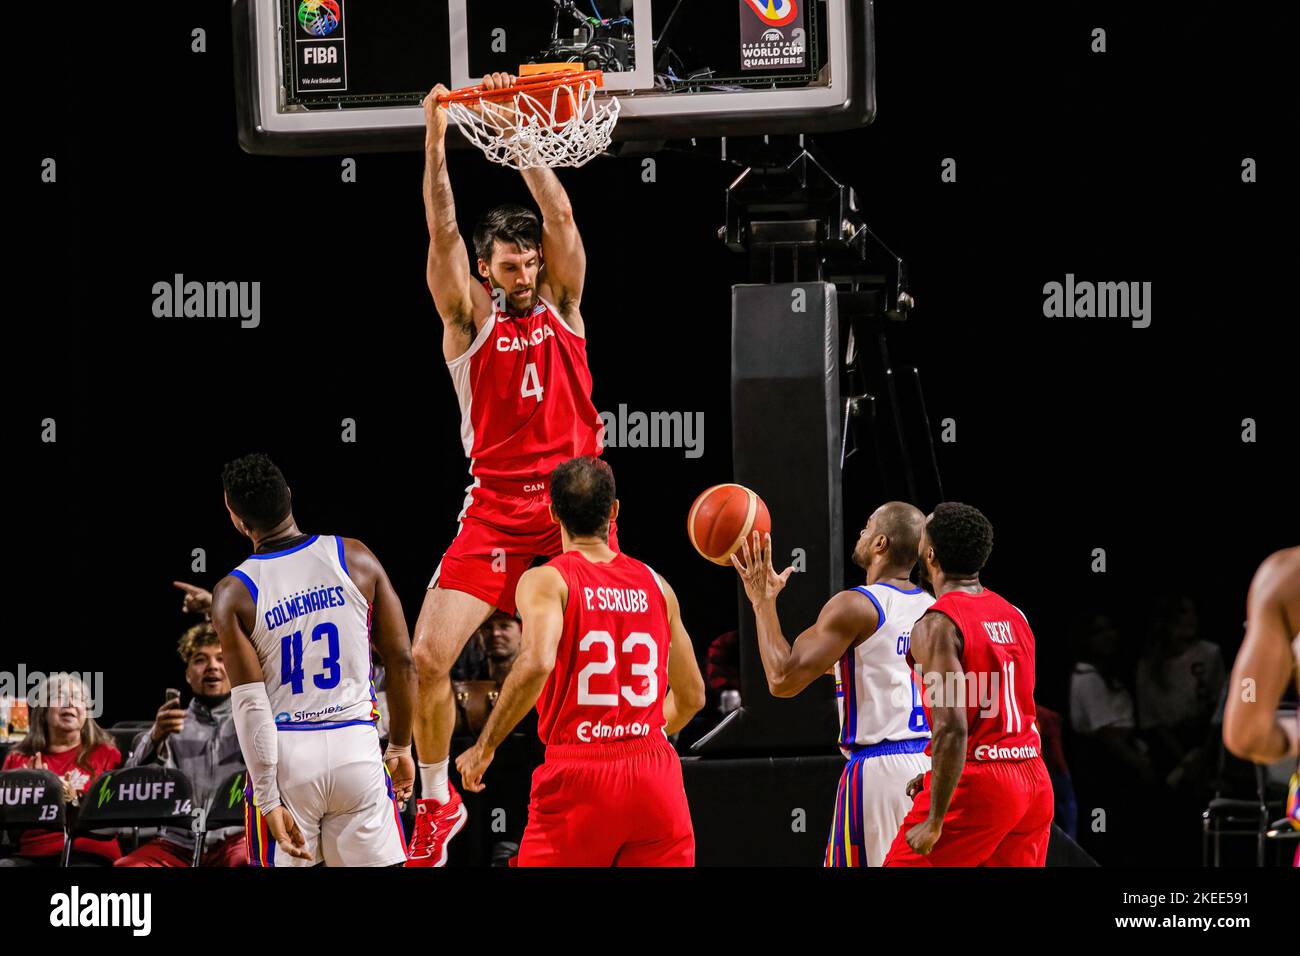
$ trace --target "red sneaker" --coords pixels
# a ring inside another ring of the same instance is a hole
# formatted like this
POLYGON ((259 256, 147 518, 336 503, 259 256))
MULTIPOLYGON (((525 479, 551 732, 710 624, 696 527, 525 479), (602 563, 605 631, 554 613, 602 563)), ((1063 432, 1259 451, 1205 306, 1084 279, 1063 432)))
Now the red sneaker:
POLYGON ((415 826, 408 850, 407 867, 444 867, 447 859, 447 844, 465 825, 468 815, 458 790, 449 783, 449 800, 441 805, 432 799, 417 799, 415 826))

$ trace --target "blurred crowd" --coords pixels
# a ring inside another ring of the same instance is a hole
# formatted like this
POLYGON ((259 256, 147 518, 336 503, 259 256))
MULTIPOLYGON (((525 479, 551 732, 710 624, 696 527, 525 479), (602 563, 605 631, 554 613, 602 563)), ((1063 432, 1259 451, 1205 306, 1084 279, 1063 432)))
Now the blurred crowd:
POLYGON ((1101 611, 1085 613, 1071 627, 1072 662, 1068 688, 1068 724, 1063 730, 1070 778, 1080 811, 1075 821, 1056 821, 1104 864, 1138 864, 1159 860, 1172 865, 1199 865, 1200 815, 1216 788, 1226 763, 1221 741, 1227 674, 1221 648, 1202 634, 1195 601, 1185 594, 1157 597, 1139 634, 1122 633, 1113 617, 1101 611))
MULTIPOLYGON (((220 784, 243 766, 230 703, 231 690, 215 628, 206 620, 187 629, 176 644, 191 697, 183 706, 179 689, 169 690, 150 724, 140 730, 104 730, 90 714, 90 695, 84 681, 72 674, 51 674, 33 696, 38 703, 29 709, 27 733, 10 744, 1 769, 46 769, 62 779, 65 802, 74 815, 96 776, 120 768, 161 765, 186 775, 193 788, 193 802, 205 804, 220 784)), ((118 836, 92 832, 75 836, 68 863, 73 866, 190 866, 197 838, 190 828, 166 827, 124 850, 118 836)), ((60 864, 64 842, 61 830, 23 829, 0 858, 0 867, 51 866, 60 864)), ((230 827, 207 833, 202 860, 207 866, 237 866, 245 862, 243 829, 230 827)))

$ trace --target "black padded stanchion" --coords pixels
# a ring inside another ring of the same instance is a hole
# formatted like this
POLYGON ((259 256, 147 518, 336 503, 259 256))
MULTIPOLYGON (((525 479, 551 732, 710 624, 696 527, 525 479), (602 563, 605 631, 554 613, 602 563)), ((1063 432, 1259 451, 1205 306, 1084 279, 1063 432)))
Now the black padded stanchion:
POLYGON ((682 761, 684 781, 696 834, 696 865, 701 866, 821 866, 834 813, 835 794, 845 761, 838 755, 830 756, 726 759, 686 758, 682 761))
MULTIPOLYGON (((839 378, 839 337, 835 287, 825 282, 733 286, 732 347, 732 401, 734 480, 753 489, 764 499, 773 517, 773 559, 779 570, 794 562, 803 568, 791 577, 777 604, 784 633, 790 641, 814 621, 823 604, 844 585, 842 496, 839 464, 841 421, 839 378)), ((795 698, 780 700, 770 694, 757 649, 754 616, 738 581, 742 707, 692 748, 698 754, 785 753, 830 753, 836 733, 833 680, 824 677, 795 698)))

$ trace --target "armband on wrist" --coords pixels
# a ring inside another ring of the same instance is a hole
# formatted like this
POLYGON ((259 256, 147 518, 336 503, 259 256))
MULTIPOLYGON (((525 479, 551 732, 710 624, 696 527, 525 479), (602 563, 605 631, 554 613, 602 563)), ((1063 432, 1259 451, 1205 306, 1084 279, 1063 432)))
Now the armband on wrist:
POLYGON ((411 744, 403 745, 396 745, 390 742, 387 746, 383 755, 383 759, 385 762, 391 759, 405 757, 410 757, 412 748, 411 744))

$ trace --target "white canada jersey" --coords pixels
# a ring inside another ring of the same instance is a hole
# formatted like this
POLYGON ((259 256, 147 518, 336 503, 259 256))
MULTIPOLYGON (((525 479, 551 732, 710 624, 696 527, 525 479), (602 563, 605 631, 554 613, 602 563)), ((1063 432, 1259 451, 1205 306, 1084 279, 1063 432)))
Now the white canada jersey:
POLYGON ((316 535, 300 545, 278 552, 252 555, 231 574, 247 585, 256 607, 256 623, 250 636, 263 670, 266 688, 279 730, 316 729, 374 722, 379 717, 372 681, 370 642, 370 604, 348 575, 342 537, 316 535))
POLYGON ((912 626, 936 600, 921 588, 902 590, 889 584, 877 583, 853 588, 872 601, 878 613, 879 625, 871 635, 845 653, 835 664, 836 692, 840 718, 839 748, 849 757, 854 747, 878 743, 930 737, 930 730, 906 659, 912 626))

